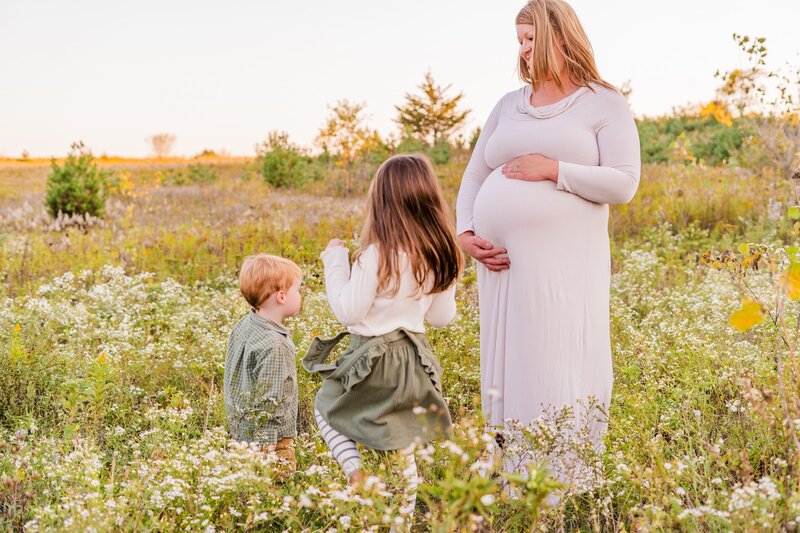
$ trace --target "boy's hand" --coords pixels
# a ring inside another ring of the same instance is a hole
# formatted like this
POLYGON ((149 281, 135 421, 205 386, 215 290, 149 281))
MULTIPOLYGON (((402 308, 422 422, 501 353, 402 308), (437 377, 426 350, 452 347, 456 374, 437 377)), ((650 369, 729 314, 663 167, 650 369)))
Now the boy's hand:
POLYGON ((331 249, 337 247, 345 247, 345 245, 343 241, 337 238, 335 238, 330 240, 326 248, 326 250, 331 249))

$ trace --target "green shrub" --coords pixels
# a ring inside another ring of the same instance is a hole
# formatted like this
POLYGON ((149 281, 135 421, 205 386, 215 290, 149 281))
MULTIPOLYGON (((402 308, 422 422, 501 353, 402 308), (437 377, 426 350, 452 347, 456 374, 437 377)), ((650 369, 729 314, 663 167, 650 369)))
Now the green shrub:
POLYGON ((290 142, 286 133, 274 131, 269 133, 267 140, 257 147, 257 162, 264 180, 271 185, 277 187, 298 187, 310 179, 314 179, 318 177, 311 165, 311 159, 305 154, 301 148, 290 142))
POLYGON ((685 111, 679 114, 663 117, 637 119, 637 125, 641 143, 642 163, 666 163, 674 159, 677 144, 686 148, 692 160, 711 165, 719 165, 736 162, 742 150, 743 134, 741 121, 737 120, 731 125, 721 123, 710 117, 707 118, 685 111))
POLYGON ((423 153, 429 156, 433 162, 440 166, 448 163, 452 156, 453 147, 447 139, 441 138, 432 145, 424 142, 413 136, 404 134, 394 148, 394 153, 423 153))
POLYGON ((60 212, 66 215, 80 215, 87 214, 97 217, 102 216, 107 196, 106 180, 111 172, 98 169, 91 153, 81 141, 72 145, 71 150, 63 165, 59 167, 54 158, 51 163, 52 169, 48 177, 45 201, 49 212, 53 217, 57 217, 60 212))
POLYGON ((694 147, 694 152, 698 159, 712 163, 718 164, 735 162, 742 146, 743 140, 742 132, 737 126, 719 128, 710 133, 710 137, 704 142, 699 142, 694 147))
MULTIPOLYGON (((31 417, 48 424, 56 424, 60 419, 61 412, 60 405, 61 390, 70 361, 66 360, 60 350, 49 341, 56 334, 50 329, 42 329, 40 325, 27 325, 23 328, 19 323, 13 327, 10 337, 0 340, 0 390, 4 391, 0 396, 0 428, 16 428, 20 420, 31 417)), ((6 337, 5 330, 2 337, 6 337)))
POLYGON ((154 175, 161 185, 167 186, 172 185, 176 185, 178 186, 187 184, 187 178, 183 170, 179 168, 169 168, 156 171, 154 175))
POLYGON ((425 144, 420 141, 412 136, 408 135, 404 135, 400 140, 400 141, 395 148, 396 153, 412 153, 423 152, 425 149, 425 144))
POLYGON ((188 180, 194 183, 211 183, 216 180, 218 173, 215 167, 198 163, 199 164, 188 164, 188 180))
POLYGON ((427 153, 436 164, 439 165, 447 164, 451 158, 451 147, 448 141, 442 138, 427 150, 427 153))

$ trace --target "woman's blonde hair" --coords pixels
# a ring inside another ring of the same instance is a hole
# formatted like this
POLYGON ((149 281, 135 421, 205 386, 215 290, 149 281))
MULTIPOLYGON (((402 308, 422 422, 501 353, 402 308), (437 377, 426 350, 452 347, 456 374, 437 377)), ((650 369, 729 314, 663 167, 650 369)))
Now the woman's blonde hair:
POLYGON ((242 265, 239 276, 240 290, 245 299, 252 308, 257 310, 261 305, 275 293, 288 290, 294 283, 302 278, 302 272, 298 265, 289 259, 262 253, 246 257, 242 265))
POLYGON ((516 16, 515 24, 528 24, 534 26, 534 42, 530 57, 530 63, 520 56, 517 61, 520 79, 537 90, 550 75, 558 87, 563 90, 563 81, 557 68, 556 53, 559 37, 563 43, 563 53, 569 77, 575 85, 591 87, 591 82, 615 91, 614 86, 602 79, 597 69, 590 42, 577 16, 571 6, 563 0, 529 0, 516 16))
POLYGON ((464 260, 456 240, 453 223, 433 167, 426 157, 416 154, 398 154, 387 159, 379 168, 370 186, 366 221, 362 233, 361 246, 354 256, 355 261, 366 247, 373 244, 379 249, 378 289, 395 296, 400 287, 400 254, 405 251, 413 275, 418 285, 417 292, 436 293, 449 288, 457 279, 463 267, 464 260))

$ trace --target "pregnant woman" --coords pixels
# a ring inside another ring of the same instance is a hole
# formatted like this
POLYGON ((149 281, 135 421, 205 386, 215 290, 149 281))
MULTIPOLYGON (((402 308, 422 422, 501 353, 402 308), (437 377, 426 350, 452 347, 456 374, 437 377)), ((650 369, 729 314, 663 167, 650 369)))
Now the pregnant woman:
MULTIPOLYGON (((549 410, 572 406, 576 415, 584 413, 591 397, 605 410, 610 403, 613 379, 609 327, 610 259, 608 231, 608 204, 628 203, 637 189, 640 172, 639 135, 625 98, 598 74, 589 40, 572 8, 562 0, 530 0, 515 18, 519 49, 519 72, 525 86, 502 97, 489 115, 463 177, 457 201, 458 234, 463 249, 477 260, 480 319, 481 386, 483 409, 488 423, 501 428, 509 418, 527 424, 549 410)), ((594 448, 600 450, 607 424, 603 415, 588 427, 594 448)))

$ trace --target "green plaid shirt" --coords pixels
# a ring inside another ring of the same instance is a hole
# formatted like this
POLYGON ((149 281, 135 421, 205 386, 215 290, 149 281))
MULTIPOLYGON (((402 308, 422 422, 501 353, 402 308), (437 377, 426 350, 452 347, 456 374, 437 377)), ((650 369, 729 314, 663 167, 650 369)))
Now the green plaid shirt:
POLYGON ((238 440, 272 444, 283 438, 296 436, 296 425, 298 405, 298 394, 295 357, 296 349, 286 328, 251 311, 235 325, 229 339, 224 372, 224 397, 229 429, 233 437, 238 440))

